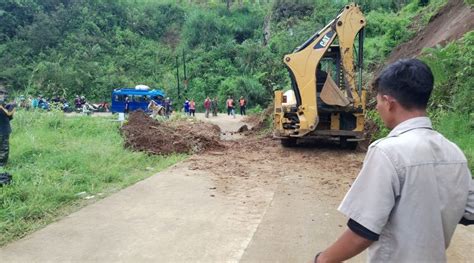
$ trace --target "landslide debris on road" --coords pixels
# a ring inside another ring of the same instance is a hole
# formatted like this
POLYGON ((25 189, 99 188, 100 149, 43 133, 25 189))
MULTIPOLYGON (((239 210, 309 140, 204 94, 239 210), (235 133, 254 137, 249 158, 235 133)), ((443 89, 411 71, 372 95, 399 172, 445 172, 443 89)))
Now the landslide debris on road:
POLYGON ((341 150, 338 145, 320 141, 309 140, 305 143, 293 148, 283 148, 277 140, 266 137, 249 136, 243 140, 225 141, 226 149, 222 151, 209 151, 204 154, 190 157, 186 162, 190 164, 190 171, 205 171, 206 175, 215 182, 216 189, 212 189, 214 194, 230 197, 241 196, 248 206, 259 204, 259 198, 251 200, 251 198, 259 195, 262 188, 274 188, 280 180, 296 175, 301 181, 304 176, 306 182, 314 182, 303 187, 301 192, 315 192, 324 196, 330 197, 337 203, 342 199, 357 175, 362 165, 364 153, 347 150, 341 150))
POLYGON ((128 121, 121 129, 123 135, 125 139, 125 147, 129 148, 136 151, 142 151, 151 154, 165 155, 175 153, 196 153, 210 150, 223 149, 224 147, 220 142, 220 128, 216 125, 193 120, 165 121, 161 122, 151 118, 142 111, 137 111, 130 113, 128 121))
POLYGON ((255 132, 257 132, 265 129, 266 128, 266 120, 268 119, 272 119, 273 117, 273 105, 271 105, 262 112, 258 114, 253 115, 249 115, 244 118, 243 122, 248 123, 252 126, 251 130, 249 131, 250 133, 255 132))

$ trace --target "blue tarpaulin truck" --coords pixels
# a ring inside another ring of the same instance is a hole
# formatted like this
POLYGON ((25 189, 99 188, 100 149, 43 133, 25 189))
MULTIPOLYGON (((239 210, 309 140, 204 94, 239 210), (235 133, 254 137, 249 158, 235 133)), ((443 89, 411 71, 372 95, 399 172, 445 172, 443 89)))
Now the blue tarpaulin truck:
POLYGON ((148 111, 147 107, 149 106, 150 100, 154 100, 158 105, 162 105, 164 98, 165 94, 163 91, 154 89, 152 90, 132 88, 123 88, 121 89, 114 89, 112 93, 112 100, 111 113, 117 113, 124 112, 125 106, 125 98, 128 97, 129 101, 129 111, 134 111, 138 109, 142 109, 144 111, 148 111))

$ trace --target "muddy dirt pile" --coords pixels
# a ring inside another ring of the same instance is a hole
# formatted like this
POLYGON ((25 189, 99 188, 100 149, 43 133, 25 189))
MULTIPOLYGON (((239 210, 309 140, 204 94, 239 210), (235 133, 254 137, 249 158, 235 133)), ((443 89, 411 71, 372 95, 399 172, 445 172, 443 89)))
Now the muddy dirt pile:
POLYGON ((273 105, 269 106, 269 107, 259 114, 246 116, 243 121, 243 122, 248 123, 252 126, 250 133, 253 132, 257 132, 262 130, 266 128, 266 120, 273 118, 273 105))
POLYGON ((434 47, 439 44, 444 45, 449 42, 456 40, 462 37, 465 33, 474 29, 474 10, 464 3, 464 0, 449 0, 445 6, 441 8, 437 14, 433 16, 427 26, 415 34, 415 37, 409 41, 399 46, 393 50, 388 59, 387 64, 391 63, 402 58, 412 58, 420 55, 423 48, 427 48, 434 47))
POLYGON ((220 130, 218 126, 212 124, 196 121, 183 120, 170 122, 161 122, 153 119, 141 111, 137 111, 130 114, 128 121, 122 128, 122 133, 125 139, 125 147, 129 148, 136 151, 142 151, 151 154, 165 155, 175 153, 196 153, 208 150, 216 150, 225 148, 220 142, 220 130))

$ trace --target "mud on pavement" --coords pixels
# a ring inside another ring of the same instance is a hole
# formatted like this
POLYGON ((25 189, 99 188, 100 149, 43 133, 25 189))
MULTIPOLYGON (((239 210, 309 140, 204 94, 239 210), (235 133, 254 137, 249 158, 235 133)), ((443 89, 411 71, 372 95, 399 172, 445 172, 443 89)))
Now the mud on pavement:
POLYGON ((217 184, 215 191, 222 194, 237 193, 245 193, 250 190, 262 187, 270 187, 288 173, 296 174, 300 177, 310 178, 317 185, 309 185, 308 190, 316 187, 330 196, 341 198, 350 186, 362 164, 363 153, 346 150, 342 150, 336 145, 318 142, 310 142, 295 148, 282 148, 278 140, 273 140, 269 134, 263 132, 265 118, 269 116, 269 110, 258 116, 242 118, 242 126, 250 125, 251 129, 237 129, 235 125, 236 121, 223 119, 212 123, 192 119, 175 121, 158 121, 151 118, 141 111, 131 113, 128 122, 121 129, 125 139, 125 146, 133 150, 146 152, 150 154, 195 153, 189 160, 191 170, 204 170, 217 184), (236 129, 232 134, 241 136, 231 137, 240 139, 221 140, 221 130, 227 132, 232 128, 236 129))
POLYGON ((192 157, 187 161, 191 163, 190 169, 207 171, 209 176, 216 182, 216 192, 222 195, 226 195, 239 193, 244 194, 256 189, 272 187, 289 174, 312 181, 312 183, 304 187, 301 191, 317 191, 321 194, 331 197, 342 198, 355 178, 362 164, 363 153, 341 150, 335 145, 326 145, 319 149, 313 144, 298 147, 289 149, 281 147, 280 143, 269 136, 258 136, 250 135, 244 139, 223 142, 226 146, 224 151, 209 151, 203 154, 192 157))

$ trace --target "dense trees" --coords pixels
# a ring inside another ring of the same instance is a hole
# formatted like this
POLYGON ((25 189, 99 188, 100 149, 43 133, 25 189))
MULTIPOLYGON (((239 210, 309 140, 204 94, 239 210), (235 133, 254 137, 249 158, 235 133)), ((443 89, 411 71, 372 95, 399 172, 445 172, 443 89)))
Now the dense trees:
MULTIPOLYGON (((70 97, 80 93, 96 100, 108 99, 113 88, 127 87, 143 84, 162 89, 175 99, 186 96, 201 102, 206 96, 218 96, 222 101, 228 96, 248 96, 250 106, 271 102, 273 90, 287 88, 289 84, 286 71, 281 61, 283 55, 291 51, 334 17, 346 1, 342 0, 304 0, 246 1, 216 0, 212 1, 92 0, 2 0, 0 6, 0 77, 13 90, 18 93, 49 96, 58 95, 70 97), (185 59, 188 84, 184 90, 183 63, 185 59), (180 95, 177 88, 176 68, 177 56, 180 82, 180 95), (265 31, 270 37, 264 41, 264 23, 268 25, 265 31)), ((379 10, 368 15, 378 23, 369 26, 369 36, 386 36, 386 43, 372 40, 371 63, 386 54, 388 49, 403 39, 395 34, 407 24, 395 16, 391 17, 386 15, 398 10, 407 0, 379 1, 360 1, 367 13, 371 10, 379 10)))

